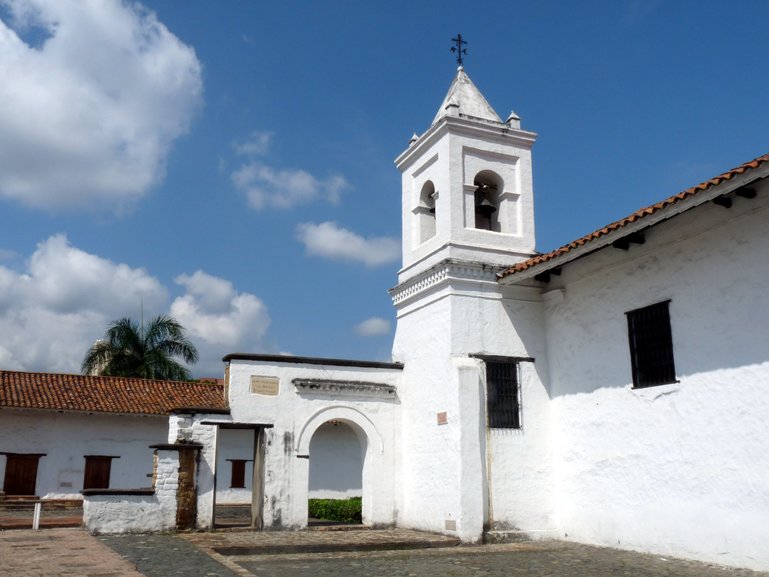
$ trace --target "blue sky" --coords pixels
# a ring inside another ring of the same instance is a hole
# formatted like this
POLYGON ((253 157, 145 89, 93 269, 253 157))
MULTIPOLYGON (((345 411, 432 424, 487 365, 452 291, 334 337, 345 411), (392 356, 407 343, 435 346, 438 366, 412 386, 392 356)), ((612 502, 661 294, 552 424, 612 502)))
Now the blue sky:
POLYGON ((465 69, 502 118, 515 109, 525 129, 539 133, 533 156, 538 251, 547 251, 638 209, 769 151, 769 81, 765 73, 767 1, 405 2, 296 2, 165 0, 123 3, 109 0, 0 0, 0 369, 77 372, 85 350, 114 318, 170 313, 179 318, 202 353, 194 375, 221 375, 221 356, 233 351, 388 360, 395 322, 387 289, 395 285, 400 245, 400 177, 392 162, 413 134, 426 131, 456 72, 449 40, 459 32, 469 41, 465 69))

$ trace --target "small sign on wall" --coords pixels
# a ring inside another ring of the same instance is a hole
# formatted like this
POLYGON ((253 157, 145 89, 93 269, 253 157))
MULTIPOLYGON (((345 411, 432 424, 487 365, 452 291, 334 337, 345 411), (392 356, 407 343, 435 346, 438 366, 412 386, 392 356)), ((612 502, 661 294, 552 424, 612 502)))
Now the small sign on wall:
POLYGON ((279 377, 269 377, 252 375, 250 382, 250 393, 255 394, 274 396, 278 395, 279 389, 279 377))
POLYGON ((448 424, 448 419, 447 412, 443 411, 445 412, 438 412, 437 415, 437 423, 439 426, 448 424))

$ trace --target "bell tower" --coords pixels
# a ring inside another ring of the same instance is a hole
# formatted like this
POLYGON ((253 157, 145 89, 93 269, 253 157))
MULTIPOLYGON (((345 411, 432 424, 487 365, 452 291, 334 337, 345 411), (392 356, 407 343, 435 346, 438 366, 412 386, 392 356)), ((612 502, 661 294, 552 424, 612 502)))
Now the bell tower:
POLYGON ((393 347, 393 359, 404 364, 400 386, 403 483, 399 514, 404 525, 456 535, 466 541, 478 541, 484 529, 502 516, 493 516, 485 440, 486 420, 486 360, 534 357, 513 325, 512 316, 535 317, 531 304, 539 295, 532 293, 519 294, 499 285, 496 273, 533 255, 535 246, 533 208, 531 149, 537 135, 521 129, 519 117, 513 113, 503 122, 460 66, 452 83, 429 128, 423 135, 413 137, 407 149, 394 161, 402 175, 402 242, 403 264, 391 293, 397 313, 397 327, 393 347))
POLYGON ((520 118, 514 112, 503 122, 460 66, 455 77, 428 130, 420 136, 413 136, 408 147, 394 162, 402 174, 402 233, 403 267, 399 274, 399 284, 444 260, 466 261, 504 267, 531 256, 535 250, 534 233, 531 150, 537 134, 520 129, 520 118))

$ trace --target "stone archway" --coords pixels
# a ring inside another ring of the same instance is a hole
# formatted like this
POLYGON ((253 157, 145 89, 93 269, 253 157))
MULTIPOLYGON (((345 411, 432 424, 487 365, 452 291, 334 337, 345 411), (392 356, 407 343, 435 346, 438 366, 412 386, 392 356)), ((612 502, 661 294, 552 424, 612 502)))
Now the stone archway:
MULTIPOLYGON (((335 423, 349 428, 357 436, 361 449, 361 491, 363 524, 370 525, 379 522, 377 511, 382 508, 380 503, 376 502, 382 475, 387 466, 383 459, 384 449, 382 436, 373 423, 366 415, 354 408, 342 406, 331 406, 316 412, 304 425, 299 432, 296 450, 298 455, 307 455, 312 459, 310 451, 312 439, 318 431, 323 431, 323 427, 329 423, 335 423)), ((304 485, 307 489, 309 496, 310 467, 308 466, 304 485)), ((304 508, 308 499, 304 498, 304 508)))
MULTIPOLYGON (((340 420, 328 420, 315 430, 310 443, 308 497, 310 502, 314 499, 322 499, 345 500, 363 497, 363 465, 366 454, 368 442, 361 430, 356 431, 350 424, 340 420)), ((310 513, 312 517, 312 507, 310 513)))
POLYGON ((362 496, 362 470, 367 442, 347 423, 337 420, 329 420, 316 429, 310 444, 309 498, 334 499, 345 499, 362 496))

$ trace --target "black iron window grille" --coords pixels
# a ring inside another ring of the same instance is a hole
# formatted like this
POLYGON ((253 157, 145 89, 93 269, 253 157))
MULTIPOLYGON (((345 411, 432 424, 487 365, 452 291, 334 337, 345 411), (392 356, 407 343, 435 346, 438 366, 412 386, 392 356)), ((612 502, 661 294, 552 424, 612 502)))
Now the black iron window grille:
POLYGON ((508 362, 486 361, 487 398, 487 415, 489 428, 516 429, 521 427, 518 376, 518 362, 508 362))
POLYGON ((669 300, 632 311, 626 313, 628 322, 628 330, 633 382, 635 388, 649 387, 677 382, 675 374, 672 335, 669 312, 669 300))

